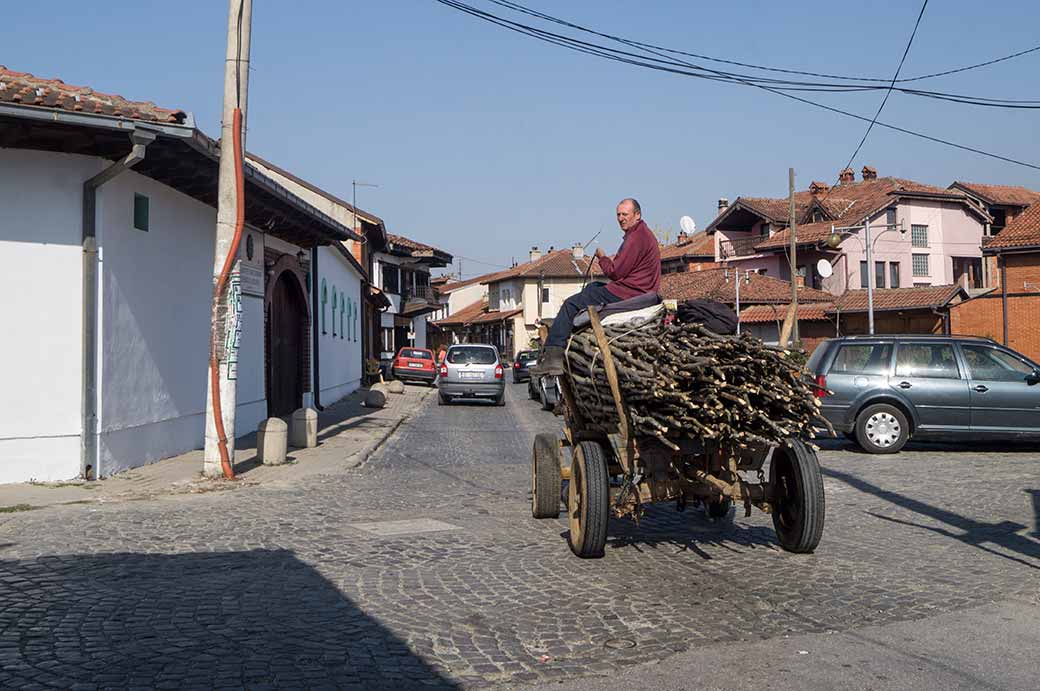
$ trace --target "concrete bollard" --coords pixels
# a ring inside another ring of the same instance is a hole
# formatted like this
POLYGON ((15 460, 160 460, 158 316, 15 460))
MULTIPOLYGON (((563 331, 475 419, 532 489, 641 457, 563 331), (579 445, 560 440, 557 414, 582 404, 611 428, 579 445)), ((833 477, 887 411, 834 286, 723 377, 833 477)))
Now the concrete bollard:
POLYGON ((385 385, 389 393, 396 394, 403 394, 405 391, 405 386, 403 382, 399 380, 392 380, 385 385))
POLYGON ((279 418, 273 417, 262 421, 258 427, 257 444, 257 456, 263 465, 280 465, 286 463, 287 449, 287 432, 288 428, 285 422, 279 418))
POLYGON ((305 407, 295 411, 290 418, 289 433, 289 445, 296 448, 312 448, 317 446, 318 415, 316 409, 305 407))
POLYGON ((383 408, 386 404, 387 398, 386 389, 373 386, 366 395, 364 402, 365 407, 370 408, 383 408))

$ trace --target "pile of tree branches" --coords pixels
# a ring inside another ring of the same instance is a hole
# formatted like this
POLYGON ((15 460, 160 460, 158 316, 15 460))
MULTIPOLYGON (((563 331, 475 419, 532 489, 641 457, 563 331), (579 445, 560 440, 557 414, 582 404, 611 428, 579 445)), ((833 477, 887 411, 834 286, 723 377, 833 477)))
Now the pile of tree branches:
MULTIPOLYGON (((636 435, 656 437, 672 448, 680 436, 713 441, 735 448, 778 443, 789 437, 812 437, 814 424, 830 428, 819 412, 819 399, 814 396, 814 387, 790 353, 749 336, 718 335, 695 323, 670 323, 658 320, 636 327, 630 325, 604 326, 624 399, 636 435)), ((567 346, 566 363, 577 405, 587 424, 605 431, 616 431, 618 418, 603 362, 592 328, 573 334, 567 346)))

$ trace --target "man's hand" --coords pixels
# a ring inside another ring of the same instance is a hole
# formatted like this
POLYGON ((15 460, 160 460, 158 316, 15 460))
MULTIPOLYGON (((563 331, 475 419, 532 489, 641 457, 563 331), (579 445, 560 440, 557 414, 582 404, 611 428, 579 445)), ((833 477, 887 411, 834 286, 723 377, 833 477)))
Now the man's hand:
POLYGON ((597 248, 594 254, 595 257, 598 258, 605 256, 605 254, 602 248, 597 248))

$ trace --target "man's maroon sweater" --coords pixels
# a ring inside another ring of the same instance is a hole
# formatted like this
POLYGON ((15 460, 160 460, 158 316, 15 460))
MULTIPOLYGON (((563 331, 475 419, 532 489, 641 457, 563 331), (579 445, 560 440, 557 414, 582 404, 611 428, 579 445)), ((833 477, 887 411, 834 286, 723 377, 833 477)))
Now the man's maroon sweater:
POLYGON ((599 266, 611 281, 606 287, 612 294, 623 300, 659 290, 661 273, 661 261, 658 240, 641 219, 636 225, 626 232, 620 249, 613 259, 607 256, 599 258, 599 266))

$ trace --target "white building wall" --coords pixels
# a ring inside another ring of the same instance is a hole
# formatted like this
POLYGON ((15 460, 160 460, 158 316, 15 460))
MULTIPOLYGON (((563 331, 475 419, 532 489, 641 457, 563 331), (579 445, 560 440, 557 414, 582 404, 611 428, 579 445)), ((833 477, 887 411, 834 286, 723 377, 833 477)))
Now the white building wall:
POLYGON ((0 370, 3 384, 0 388, 0 483, 36 480, 45 481, 71 479, 80 473, 82 332, 81 323, 82 297, 82 183, 103 168, 104 162, 92 157, 0 148, 0 259, 4 260, 0 274, 0 291, 4 296, 5 338, 0 339, 0 370))
MULTIPOLYGON (((102 187, 99 199, 98 239, 101 248, 100 411, 99 477, 200 447, 203 443, 215 221, 216 209, 130 170, 102 187), (134 193, 149 197, 149 229, 146 233, 133 227, 134 193)), ((258 320, 262 342, 262 314, 254 314, 244 306, 245 344, 249 344, 258 320)), ((240 366, 239 401, 249 401, 248 368, 240 366)), ((236 436, 256 429, 249 420, 237 416, 236 436)))
POLYGON ((335 248, 321 246, 318 250, 318 285, 326 287, 328 296, 326 304, 315 306, 313 326, 318 332, 320 401, 323 406, 329 406, 360 387, 362 375, 362 321, 359 313, 361 306, 361 276, 349 261, 335 248), (333 290, 352 307, 332 312, 332 294, 333 290), (358 310, 356 319, 349 317, 358 310))

